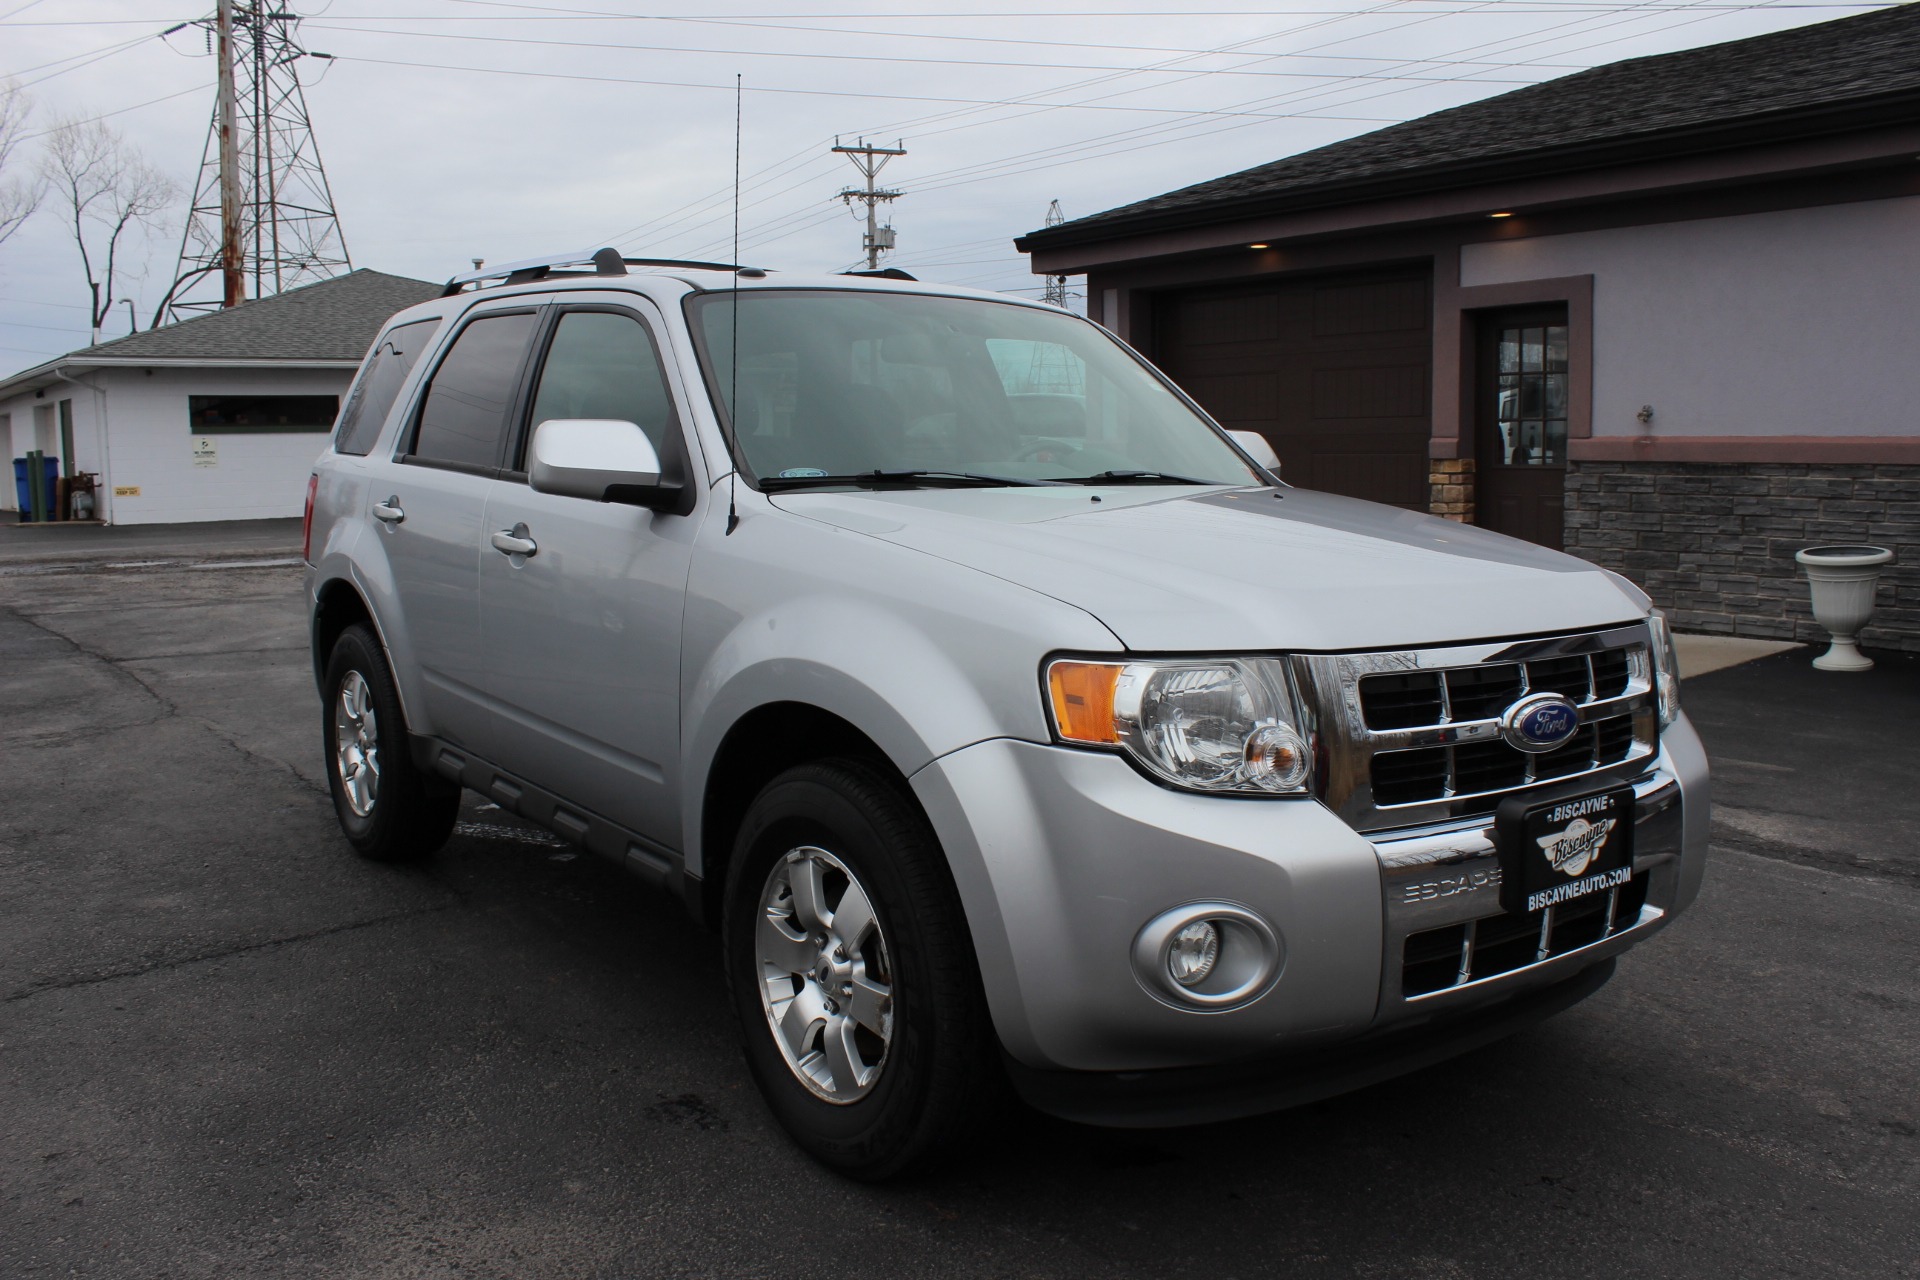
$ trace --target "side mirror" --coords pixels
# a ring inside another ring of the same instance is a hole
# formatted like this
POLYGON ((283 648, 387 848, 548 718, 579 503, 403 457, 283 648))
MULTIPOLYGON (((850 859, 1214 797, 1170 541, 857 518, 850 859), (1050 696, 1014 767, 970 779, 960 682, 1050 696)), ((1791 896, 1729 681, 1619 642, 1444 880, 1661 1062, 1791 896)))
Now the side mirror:
POLYGON ((542 493, 650 507, 672 506, 675 496, 663 482, 662 464, 655 448, 637 423, 620 420, 592 419, 550 419, 536 426, 528 453, 528 477, 531 488, 542 493))
POLYGON ((1240 447, 1258 463, 1276 476, 1280 474, 1281 462, 1270 441, 1261 433, 1249 430, 1230 430, 1228 433, 1240 447))

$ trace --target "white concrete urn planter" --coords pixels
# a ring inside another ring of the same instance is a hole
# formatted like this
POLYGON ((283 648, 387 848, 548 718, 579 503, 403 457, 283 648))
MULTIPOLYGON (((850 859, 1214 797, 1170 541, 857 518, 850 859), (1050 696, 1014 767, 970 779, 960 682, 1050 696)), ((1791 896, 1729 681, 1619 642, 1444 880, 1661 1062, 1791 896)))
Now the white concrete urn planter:
POLYGON ((1875 664, 1858 649, 1857 636, 1872 615, 1877 584, 1882 568, 1894 558, 1890 549, 1865 545, 1830 545, 1805 548, 1795 555, 1809 579, 1814 619, 1833 636, 1829 649, 1813 661, 1816 668, 1832 671, 1865 671, 1875 664))

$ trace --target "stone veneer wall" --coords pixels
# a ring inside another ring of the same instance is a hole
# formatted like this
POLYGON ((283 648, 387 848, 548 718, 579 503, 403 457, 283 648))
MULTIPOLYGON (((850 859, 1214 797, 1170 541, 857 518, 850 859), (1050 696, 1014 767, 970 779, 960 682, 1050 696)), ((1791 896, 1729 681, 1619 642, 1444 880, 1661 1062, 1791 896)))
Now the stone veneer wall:
POLYGON ((1474 500, 1475 462, 1472 458, 1436 459, 1430 461, 1430 514, 1465 523, 1472 523, 1475 513, 1474 500))
POLYGON ((1793 554, 1809 545, 1864 542, 1893 549, 1896 558, 1880 579, 1874 620, 1860 637, 1863 645, 1920 651, 1920 465, 1579 462, 1570 464, 1566 485, 1565 543, 1567 551, 1622 573, 1646 589, 1679 630, 1817 642, 1826 636, 1812 619, 1807 585, 1793 554))

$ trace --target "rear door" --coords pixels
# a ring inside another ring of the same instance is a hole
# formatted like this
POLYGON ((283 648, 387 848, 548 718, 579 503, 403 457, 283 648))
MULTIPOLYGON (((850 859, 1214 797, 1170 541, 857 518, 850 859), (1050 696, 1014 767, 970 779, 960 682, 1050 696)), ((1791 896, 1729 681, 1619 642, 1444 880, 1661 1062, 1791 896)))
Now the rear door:
POLYGON ((486 683, 498 720, 498 736, 483 753, 510 772, 672 849, 680 843, 677 785, 681 624, 695 522, 689 517, 632 506, 538 493, 527 486, 522 463, 531 430, 550 418, 595 418, 634 421, 644 428, 668 469, 690 466, 682 398, 661 357, 659 315, 635 297, 615 305, 597 302, 559 306, 551 321, 531 385, 529 411, 511 449, 509 470, 491 492, 484 530, 532 543, 531 554, 486 547, 480 567, 481 630, 486 650, 486 683))
POLYGON ((408 425, 402 430, 392 465, 379 469, 370 488, 371 515, 381 530, 404 628, 424 692, 423 723, 413 727, 470 748, 485 737, 487 718, 479 609, 479 567, 486 541, 482 531, 487 496, 501 470, 511 410, 516 403, 542 309, 523 305, 475 312, 464 321, 431 374, 408 425))

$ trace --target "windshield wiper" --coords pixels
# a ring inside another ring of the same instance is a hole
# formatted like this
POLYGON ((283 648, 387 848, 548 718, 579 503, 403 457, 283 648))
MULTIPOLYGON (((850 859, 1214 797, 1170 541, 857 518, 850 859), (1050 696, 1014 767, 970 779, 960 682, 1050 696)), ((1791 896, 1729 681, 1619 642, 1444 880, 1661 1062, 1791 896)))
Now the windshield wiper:
POLYGON ((1066 482, 930 469, 911 469, 877 470, 839 474, 763 477, 759 483, 764 492, 777 492, 808 488, 847 486, 867 488, 924 486, 946 488, 991 487, 1025 487, 1051 485, 1066 482))
POLYGON ((1062 482, 1083 485, 1108 484, 1118 485, 1129 484, 1172 484, 1213 486, 1221 482, 1150 470, 1117 469, 1086 476, 1068 478, 1062 482))

